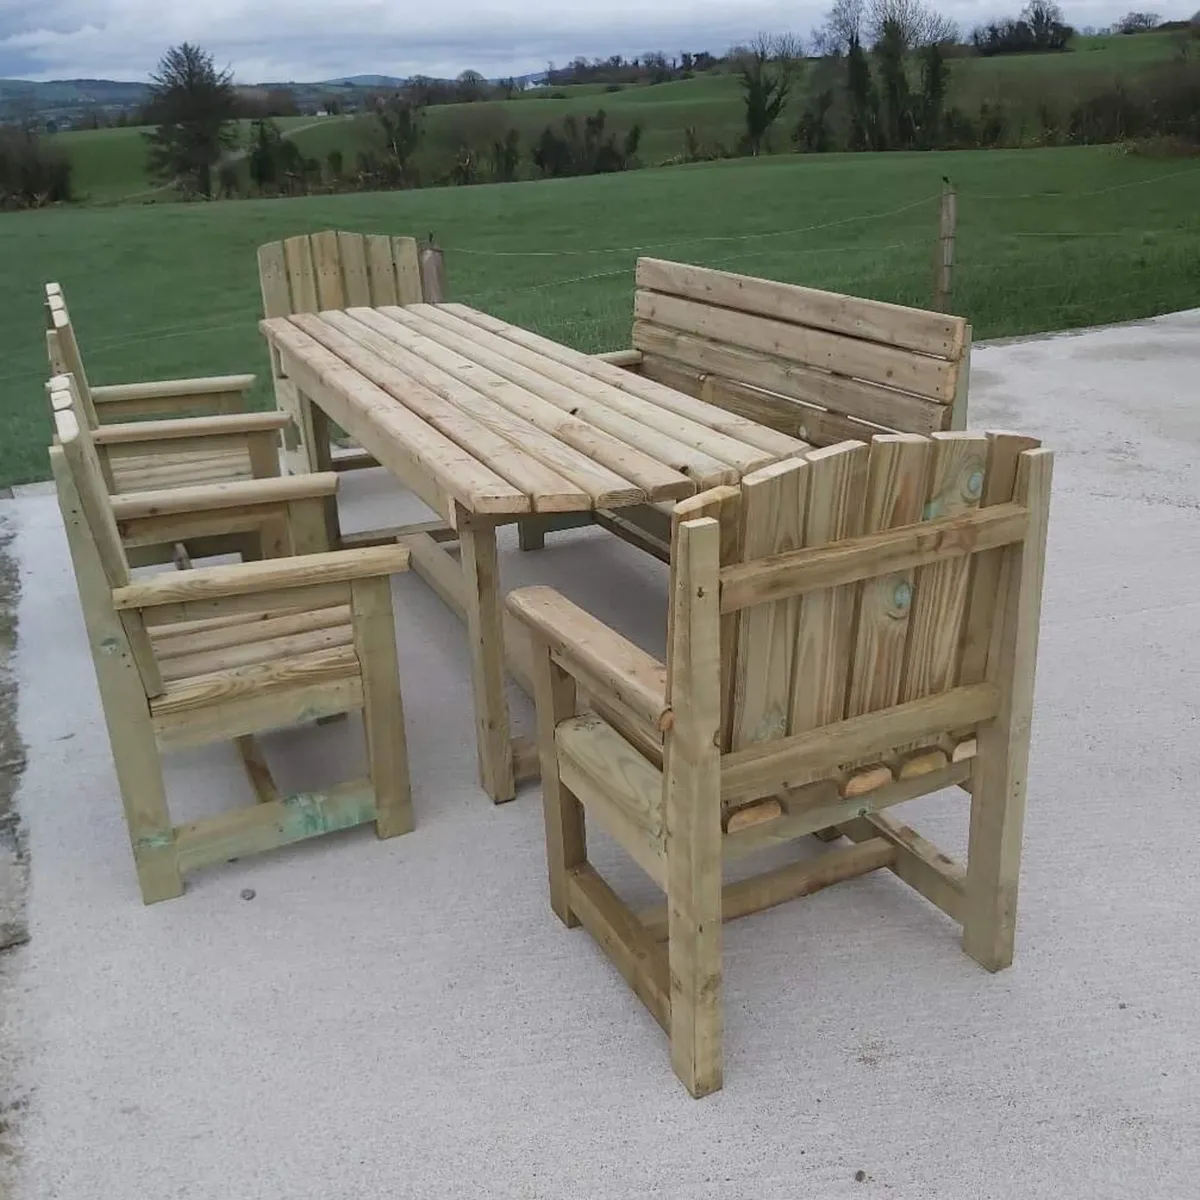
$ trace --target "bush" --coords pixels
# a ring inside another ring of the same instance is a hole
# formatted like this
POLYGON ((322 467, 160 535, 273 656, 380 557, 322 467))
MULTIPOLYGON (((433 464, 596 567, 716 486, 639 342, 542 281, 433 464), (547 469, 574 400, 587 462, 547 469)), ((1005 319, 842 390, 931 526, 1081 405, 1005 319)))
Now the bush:
POLYGON ((636 122, 618 144, 616 132, 606 132, 607 114, 599 109, 594 115, 585 118, 582 128, 574 114, 563 119, 560 133, 551 126, 545 127, 531 152, 531 160, 545 178, 619 172, 636 167, 642 129, 636 122))
POLYGON ((48 146, 32 131, 10 126, 0 128, 0 209, 26 209, 71 200, 71 166, 66 157, 48 146))

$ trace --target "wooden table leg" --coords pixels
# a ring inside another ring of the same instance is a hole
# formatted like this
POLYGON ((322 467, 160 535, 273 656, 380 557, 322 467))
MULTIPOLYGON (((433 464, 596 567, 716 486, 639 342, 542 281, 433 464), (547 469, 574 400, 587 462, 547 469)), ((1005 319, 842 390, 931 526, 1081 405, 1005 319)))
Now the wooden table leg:
POLYGON ((504 684, 504 640, 495 527, 459 530, 466 616, 471 653, 471 664, 481 785, 497 804, 515 798, 513 754, 504 684))

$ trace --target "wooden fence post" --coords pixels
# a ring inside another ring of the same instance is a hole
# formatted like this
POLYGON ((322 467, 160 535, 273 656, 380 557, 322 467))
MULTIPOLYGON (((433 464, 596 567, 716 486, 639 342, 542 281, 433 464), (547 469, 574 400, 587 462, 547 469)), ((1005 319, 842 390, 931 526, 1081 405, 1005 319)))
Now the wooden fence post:
POLYGON ((957 217, 957 198, 955 190, 948 178, 943 178, 943 187, 940 199, 939 232, 935 273, 934 308, 940 312, 950 312, 953 286, 953 274, 957 217))
POLYGON ((434 243, 431 235, 429 241, 419 248, 419 262, 424 302, 430 304, 438 304, 446 302, 446 276, 443 250, 434 243))

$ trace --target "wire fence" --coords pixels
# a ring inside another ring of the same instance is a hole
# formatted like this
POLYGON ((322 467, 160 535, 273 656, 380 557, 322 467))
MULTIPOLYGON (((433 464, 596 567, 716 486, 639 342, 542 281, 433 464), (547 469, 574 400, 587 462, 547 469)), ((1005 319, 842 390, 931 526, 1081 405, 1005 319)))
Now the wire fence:
MULTIPOLYGON (((624 278, 631 284, 637 255, 695 248, 704 265, 719 266, 767 257, 808 260, 840 255, 844 263, 859 255, 880 256, 901 252, 919 259, 922 248, 929 252, 928 295, 932 295, 934 253, 938 242, 938 211, 943 193, 936 193, 885 209, 872 209, 833 219, 780 229, 672 238, 605 247, 499 250, 450 242, 444 245, 454 297, 470 304, 481 304, 624 278), (629 261, 603 270, 569 274, 499 287, 461 291, 453 288, 455 260, 525 260, 563 263, 605 257, 625 256, 629 261), (789 245, 785 242, 838 229, 873 229, 922 211, 929 215, 928 234, 889 241, 831 245, 789 245), (737 245, 741 247, 726 254, 710 254, 703 250, 737 245)), ((165 340, 206 339, 218 334, 242 332, 260 316, 257 303, 250 302, 209 314, 207 323, 177 322, 121 334, 86 338, 88 358, 101 358, 165 340)), ((1154 187, 1181 177, 1200 177, 1200 167, 1192 167, 1104 187, 1072 192, 988 193, 968 187, 957 190, 961 213, 968 213, 968 226, 977 224, 970 207, 974 202, 1055 201, 1075 202, 1121 191, 1154 187)), ((1077 241, 1130 238, 1132 232, 1151 238, 1176 233, 1175 227, 1138 227, 1134 229, 1076 230, 986 230, 990 239, 1077 241)), ((956 292, 964 281, 972 292, 987 286, 987 281, 1012 270, 1006 263, 975 263, 960 251, 956 265, 956 292)), ((1022 279, 1014 283, 1024 292, 1070 291, 1071 278, 1049 280, 1022 279)), ((29 367, 0 374, 0 384, 27 382, 44 375, 44 365, 29 367)))

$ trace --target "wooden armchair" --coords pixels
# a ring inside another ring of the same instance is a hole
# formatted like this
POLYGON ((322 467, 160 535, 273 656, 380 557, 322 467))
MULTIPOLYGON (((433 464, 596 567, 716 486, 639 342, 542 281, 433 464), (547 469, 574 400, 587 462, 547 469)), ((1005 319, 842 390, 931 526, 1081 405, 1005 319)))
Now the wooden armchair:
POLYGON ((47 348, 52 375, 70 374, 75 378, 86 422, 100 453, 110 489, 118 493, 275 476, 280 474, 279 451, 280 431, 288 425, 286 417, 276 412, 241 412, 254 375, 130 384, 98 389, 90 386, 63 294, 57 284, 46 285, 47 348), (126 421, 121 418, 153 416, 162 419, 126 421))
POLYGON ((514 591, 507 604, 531 632, 552 908, 566 924, 586 926, 669 1035, 674 1071, 696 1097, 722 1086, 721 923, 885 866, 963 926, 963 950, 991 971, 1011 963, 1052 455, 1030 438, 942 432, 843 443, 765 468, 742 481, 680 502, 675 511, 667 666, 660 664, 548 588, 514 591), (971 792, 969 854, 963 868, 883 810, 953 784, 971 792), (623 904, 586 859, 584 813, 615 837, 666 894, 666 905, 638 916, 623 904), (812 833, 853 843, 722 889, 722 861, 812 833), (594 699, 594 713, 577 713, 577 686, 594 699))
POLYGON ((413 828, 389 575, 407 569, 408 550, 397 546, 311 555, 170 573, 133 581, 94 450, 70 411, 55 412, 56 442, 50 453, 143 898, 147 904, 182 894, 184 874, 196 868, 373 820, 380 838, 401 834, 413 828), (323 791, 280 794, 253 734, 361 709, 366 735, 368 775, 323 791), (173 824, 168 808, 161 754, 171 749, 234 740, 259 803, 186 824, 173 824))
MULTIPOLYGON (((88 426, 81 395, 71 374, 52 378, 46 386, 52 412, 72 412, 81 438, 90 444, 101 474, 126 554, 134 566, 240 553, 244 561, 331 550, 330 507, 336 500, 338 477, 330 472, 297 478, 269 477, 113 494, 113 465, 105 453, 107 445, 95 446, 96 432, 88 426)), ((170 421, 153 424, 175 426, 184 422, 170 421)))
MULTIPOLYGON (((432 244, 419 247, 415 239, 329 230, 265 244, 257 249, 264 318, 353 307, 440 303, 446 294, 443 252, 432 244)), ((290 474, 332 469, 343 471, 379 465, 369 453, 357 448, 336 456, 332 455, 329 424, 321 410, 296 391, 271 355, 277 407, 292 418, 284 436, 284 460, 290 474)))

